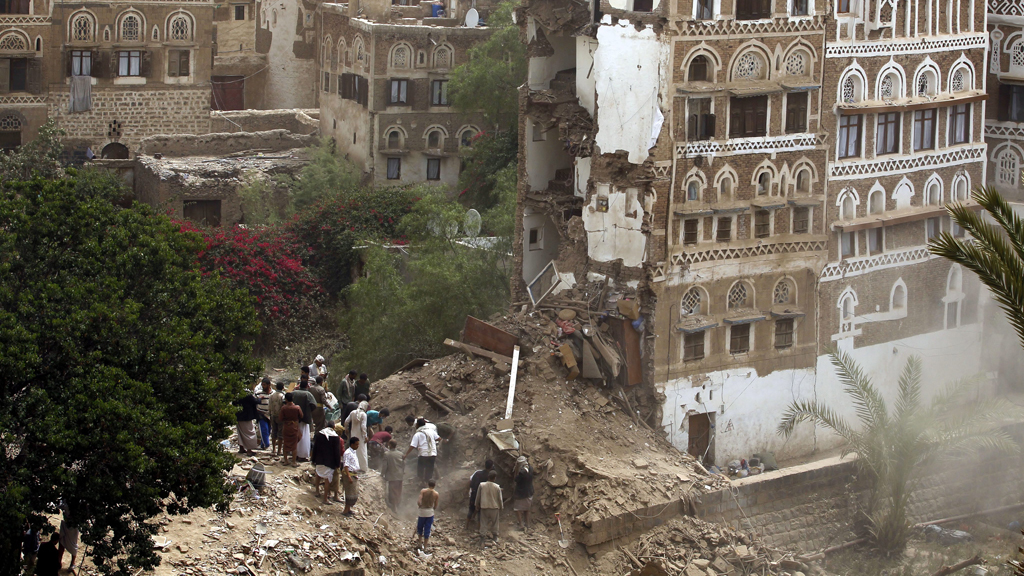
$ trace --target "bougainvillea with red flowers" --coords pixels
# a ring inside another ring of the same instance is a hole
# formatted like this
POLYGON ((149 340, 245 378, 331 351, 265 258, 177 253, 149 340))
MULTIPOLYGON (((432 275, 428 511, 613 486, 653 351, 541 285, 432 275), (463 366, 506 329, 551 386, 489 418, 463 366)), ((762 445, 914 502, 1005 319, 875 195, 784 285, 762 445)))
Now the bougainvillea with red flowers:
POLYGON ((311 313, 322 292, 315 274, 305 265, 310 248, 304 244, 286 227, 272 226, 251 229, 237 226, 216 228, 198 227, 187 220, 179 223, 183 232, 194 232, 201 235, 207 247, 199 253, 198 263, 204 275, 216 273, 239 288, 246 289, 254 299, 256 308, 265 328, 287 318, 311 313))

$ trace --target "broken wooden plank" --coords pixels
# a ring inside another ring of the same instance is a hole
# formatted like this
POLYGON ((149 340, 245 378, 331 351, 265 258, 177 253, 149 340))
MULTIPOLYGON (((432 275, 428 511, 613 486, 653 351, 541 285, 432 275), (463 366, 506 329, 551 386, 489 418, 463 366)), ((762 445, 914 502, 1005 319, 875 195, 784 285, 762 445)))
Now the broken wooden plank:
POLYGON ((512 413, 516 383, 517 379, 519 355, 520 353, 520 348, 517 344, 514 348, 512 361, 510 363, 512 367, 510 378, 510 382, 505 415, 505 420, 510 420, 512 413))
POLYGON ((590 343, 584 339, 582 349, 582 374, 584 378, 599 379, 604 379, 604 376, 598 366, 595 358, 594 351, 590 343))
POLYGON ((575 380, 578 376, 580 371, 574 354, 570 345, 568 344, 564 344, 558 348, 560 353, 561 353, 563 362, 569 372, 567 376, 567 380, 575 380))
POLYGON ((509 364, 513 366, 513 359, 509 357, 475 346, 461 342, 455 341, 451 339, 445 339, 444 343, 449 346, 456 348, 468 354, 481 356, 509 364))
POLYGON ((472 345, 506 356, 512 357, 514 348, 519 342, 519 338, 492 325, 471 316, 467 315, 462 336, 462 341, 467 344, 472 345))
POLYGON ((422 382, 413 382, 412 385, 421 395, 425 401, 444 415, 447 415, 455 410, 445 402, 444 398, 428 389, 426 384, 422 382))

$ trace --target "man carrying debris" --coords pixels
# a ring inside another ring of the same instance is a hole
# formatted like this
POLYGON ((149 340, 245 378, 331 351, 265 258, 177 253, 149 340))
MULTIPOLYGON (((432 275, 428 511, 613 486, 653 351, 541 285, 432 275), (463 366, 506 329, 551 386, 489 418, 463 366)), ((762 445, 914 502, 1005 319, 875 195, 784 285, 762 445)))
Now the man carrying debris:
POLYGON ((282 444, 282 451, 284 458, 284 464, 288 465, 289 454, 291 456, 291 465, 297 468, 297 446, 301 436, 301 432, 300 427, 303 416, 303 412, 301 408, 293 403, 294 393, 284 394, 284 402, 279 413, 279 417, 281 426, 282 444))
POLYGON ((272 452, 274 456, 281 456, 281 434, 280 411, 284 403, 283 382, 277 382, 275 390, 270 397, 269 402, 269 408, 268 412, 271 426, 272 452))
POLYGON ((487 481, 480 484, 476 496, 475 505, 480 511, 480 525, 479 532, 482 544, 485 537, 492 534, 493 540, 497 543, 499 536, 499 513, 503 506, 503 501, 501 488, 496 482, 497 472, 493 469, 488 472, 487 481))
POLYGON ((397 514, 401 503, 402 491, 405 474, 405 462, 403 456, 397 449, 397 442, 392 439, 387 442, 388 450, 384 457, 380 472, 386 485, 386 503, 391 510, 397 514))
POLYGON ((350 438, 349 443, 349 448, 344 452, 341 474, 345 497, 345 508, 342 514, 345 516, 353 516, 352 507, 357 503, 358 497, 358 474, 361 470, 358 460, 357 453, 360 442, 359 438, 350 438))
MULTIPOLYGON (((317 494, 319 495, 321 484, 323 485, 323 504, 328 506, 336 470, 341 466, 342 454, 340 438, 334 429, 334 421, 329 421, 324 428, 317 432, 317 440, 314 444, 312 461, 315 466, 314 485, 317 494)), ((335 490, 334 497, 336 501, 340 501, 338 494, 335 490)))
MULTIPOLYGON (((392 440, 392 434, 393 428, 387 425, 383 430, 376 433, 371 436, 368 443, 368 453, 370 469, 379 469, 381 464, 382 459, 387 450, 388 442, 392 440)), ((368 411, 367 415, 369 420, 372 411, 368 411)))
POLYGON ((521 528, 524 533, 528 532, 529 522, 529 516, 532 506, 532 502, 534 494, 533 479, 533 472, 525 456, 520 456, 513 472, 513 476, 515 484, 514 495, 514 509, 517 515, 521 528))
POLYGON ((426 550, 428 546, 428 540, 430 535, 436 509, 439 502, 439 495, 435 488, 436 484, 434 480, 428 480, 428 487, 421 490, 417 503, 418 507, 418 516, 416 532, 417 537, 422 537, 422 541, 421 548, 426 550))
MULTIPOLYGON (((296 452, 298 460, 303 462, 307 461, 310 455, 311 441, 310 429, 313 423, 313 413, 316 406, 316 401, 313 395, 309 392, 308 383, 308 379, 301 379, 299 383, 299 388, 292 392, 293 402, 302 410, 303 416, 299 426, 300 436, 296 452)), ((308 367, 303 367, 304 372, 308 371, 308 367)))
POLYGON ((383 419, 391 414, 388 408, 384 408, 379 411, 375 410, 367 410, 367 423, 368 427, 371 431, 375 430, 379 431, 381 426, 383 425, 383 419))
POLYGON ((466 522, 466 529, 468 530, 474 517, 478 515, 479 510, 476 505, 476 499, 478 491, 480 485, 487 480, 489 474, 494 468, 494 464, 493 460, 489 459, 485 461, 485 468, 474 472, 470 479, 469 504, 469 513, 466 522))
POLYGON ((418 451, 417 468, 417 475, 424 485, 433 477, 435 463, 437 455, 437 441, 439 437, 436 431, 436 427, 424 418, 419 418, 416 422, 417 430, 412 439, 410 446, 405 455, 406 459, 414 451, 418 451))

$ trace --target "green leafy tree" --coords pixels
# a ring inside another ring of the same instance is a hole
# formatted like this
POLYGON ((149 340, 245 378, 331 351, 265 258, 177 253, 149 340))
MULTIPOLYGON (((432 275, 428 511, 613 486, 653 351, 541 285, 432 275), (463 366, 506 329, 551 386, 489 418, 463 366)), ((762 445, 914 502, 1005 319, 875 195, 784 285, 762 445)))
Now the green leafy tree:
POLYGON ((993 187, 976 189, 972 196, 996 224, 986 221, 985 216, 960 203, 949 205, 947 209, 953 221, 969 234, 970 238, 958 238, 947 232, 941 234, 929 243, 929 248, 932 253, 949 259, 974 272, 993 294, 1024 346, 1024 222, 993 187))
MULTIPOLYGON (((442 356, 448 352, 442 341, 447 337, 457 337, 467 314, 485 318, 495 312, 507 309, 509 302, 510 255, 506 237, 467 239, 464 232, 465 208, 435 190, 423 196, 403 220, 399 230, 411 241, 408 247, 399 250, 373 246, 364 251, 363 277, 345 289, 349 309, 342 316, 342 325, 349 336, 351 348, 346 358, 348 364, 379 375, 389 374, 413 358, 442 356)), ((484 215, 485 226, 492 218, 497 227, 507 226, 512 218, 501 211, 508 211, 509 203, 505 202, 484 215)))
POLYGON ((493 125, 508 127, 517 126, 519 87, 526 79, 528 66, 525 47, 519 37, 519 28, 513 21, 512 14, 519 3, 505 0, 489 15, 487 23, 492 32, 486 41, 475 46, 469 50, 469 61, 453 69, 449 86, 454 108, 463 113, 481 112, 493 125))
POLYGON ((283 215, 287 217, 312 205, 320 198, 327 198, 340 195, 344 196, 360 188, 361 176, 357 168, 345 159, 338 156, 336 144, 332 139, 323 138, 315 145, 308 147, 305 151, 310 162, 302 168, 297 179, 283 174, 276 181, 288 189, 288 207, 283 215))
POLYGON ((788 407, 778 428, 778 434, 789 437, 800 422, 811 422, 830 430, 843 439, 843 454, 856 453, 858 466, 871 482, 866 516, 869 539, 880 552, 888 555, 903 551, 910 534, 907 512, 910 499, 919 482, 921 469, 938 458, 953 459, 986 450, 1015 452, 1018 448, 1007 434, 995 426, 996 419, 1005 415, 993 405, 971 394, 975 388, 970 381, 951 385, 926 405, 922 402, 920 358, 909 358, 897 383, 897 397, 891 406, 857 363, 844 353, 833 352, 831 359, 855 412, 858 426, 851 423, 832 407, 816 401, 796 401, 788 407))
POLYGON ((518 155, 518 139, 516 130, 483 132, 473 140, 472 146, 463 148, 463 158, 464 168, 460 174, 458 185, 460 200, 465 206, 487 211, 501 201, 497 189, 499 176, 506 167, 516 168, 518 155))
POLYGON ((251 299, 243 292, 229 289, 215 274, 204 277, 196 268, 197 253, 205 247, 200 238, 143 206, 117 207, 124 191, 108 177, 70 173, 70 178, 6 184, 0 195, 0 370, 4 375, 0 425, 0 574, 18 574, 20 530, 26 519, 49 532, 46 515, 55 513, 61 499, 70 507, 72 521, 80 526, 84 552, 106 572, 132 574, 159 564, 150 540, 158 525, 147 521, 158 515, 186 513, 198 507, 226 505, 232 491, 224 478, 234 459, 219 444, 236 420, 230 402, 240 396, 259 368, 249 352, 258 327, 251 299))
POLYGON ((64 150, 60 139, 65 135, 64 131, 56 127, 56 122, 50 118, 39 129, 36 138, 7 154, 0 154, 0 187, 5 187, 9 183, 38 177, 50 179, 62 177, 63 173, 61 158, 64 150))

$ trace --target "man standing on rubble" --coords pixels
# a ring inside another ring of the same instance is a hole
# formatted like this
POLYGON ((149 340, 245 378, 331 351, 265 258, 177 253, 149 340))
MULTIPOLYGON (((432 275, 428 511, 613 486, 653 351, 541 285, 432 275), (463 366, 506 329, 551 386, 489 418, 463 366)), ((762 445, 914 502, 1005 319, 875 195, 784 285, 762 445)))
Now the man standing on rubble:
POLYGON ((534 494, 533 479, 533 472, 525 456, 520 456, 517 461, 513 474, 515 484, 514 495, 514 509, 517 515, 521 528, 524 533, 528 532, 529 522, 529 516, 532 506, 532 502, 534 494))
POLYGON ((312 395, 316 403, 313 413, 313 417, 314 429, 313 434, 317 433, 325 427, 325 413, 326 391, 322 386, 323 378, 321 375, 310 379, 309 391, 312 395))
POLYGON ((401 503, 402 491, 405 474, 405 461, 401 454, 397 449, 397 442, 392 439, 387 442, 388 450, 384 457, 380 472, 386 485, 386 503, 391 510, 397 514, 401 503))
POLYGON ((368 379, 368 376, 365 372, 359 375, 359 379, 356 383, 355 388, 355 392, 356 396, 363 395, 368 402, 371 399, 370 388, 370 383, 368 379))
POLYGON ((412 439, 410 446, 405 455, 406 459, 414 451, 418 451, 417 470, 417 476, 424 486, 433 476, 435 463, 437 455, 437 441, 439 437, 436 431, 436 427, 424 418, 419 418, 416 422, 417 430, 412 439))
POLYGON ((488 472, 487 481, 480 484, 477 492, 475 504, 480 511, 480 525, 479 532, 482 545, 484 538, 492 534, 493 539, 496 543, 499 538, 499 513, 503 506, 503 501, 501 488, 496 482, 497 472, 493 469, 488 472))
POLYGON ((418 518, 416 532, 417 536, 422 538, 422 549, 426 550, 427 548, 435 513, 439 502, 439 494, 435 489, 436 484, 434 480, 430 480, 427 487, 421 490, 417 503, 418 507, 418 518))
POLYGON ((348 374, 341 381, 335 393, 337 399, 340 407, 343 407, 347 404, 355 400, 355 389, 357 378, 357 371, 351 369, 348 374))
POLYGON ((282 452, 281 450, 282 442, 280 415, 280 411, 284 403, 284 386, 283 382, 278 382, 275 387, 276 389, 270 397, 269 402, 269 416, 271 423, 272 452, 274 456, 280 456, 282 452))
MULTIPOLYGON (((316 407, 316 401, 313 395, 309 392, 308 385, 308 379, 302 379, 299 383, 299 388, 292 392, 292 400, 302 411, 303 417, 300 423, 300 437, 296 451, 296 455, 299 461, 308 461, 310 455, 311 441, 311 436, 310 429, 313 423, 313 412, 316 407)), ((308 367, 303 367, 304 371, 308 371, 308 367)))
POLYGON ((269 377, 264 376, 260 384, 261 388, 255 395, 258 402, 257 409, 257 419, 260 444, 260 449, 265 449, 271 446, 271 424, 270 415, 271 381, 269 377))
POLYGON ((476 506, 476 499, 478 491, 480 485, 487 480, 489 474, 494 468, 493 460, 489 459, 485 461, 485 468, 482 470, 478 470, 470 477, 469 508, 469 513, 466 522, 466 529, 468 530, 474 517, 478 515, 479 510, 476 506))
POLYGON ((368 445, 367 414, 368 403, 364 401, 359 403, 358 408, 349 414, 344 423, 348 429, 350 438, 358 438, 360 441, 357 455, 359 462, 360 470, 368 470, 368 457, 367 453, 368 445))
POLYGON ((349 447, 344 454, 341 474, 345 497, 345 508, 342 514, 345 516, 353 516, 351 508, 357 503, 358 497, 358 474, 361 469, 359 465, 357 454, 360 442, 359 438, 350 438, 349 443, 349 447))
MULTIPOLYGON (((329 505, 332 488, 335 484, 335 473, 341 465, 342 455, 340 438, 334 429, 334 422, 330 420, 325 427, 317 432, 317 440, 314 444, 312 461, 315 466, 314 483, 315 490, 319 494, 321 485, 323 485, 323 505, 329 505)), ((338 499, 336 491, 334 495, 338 499)))

